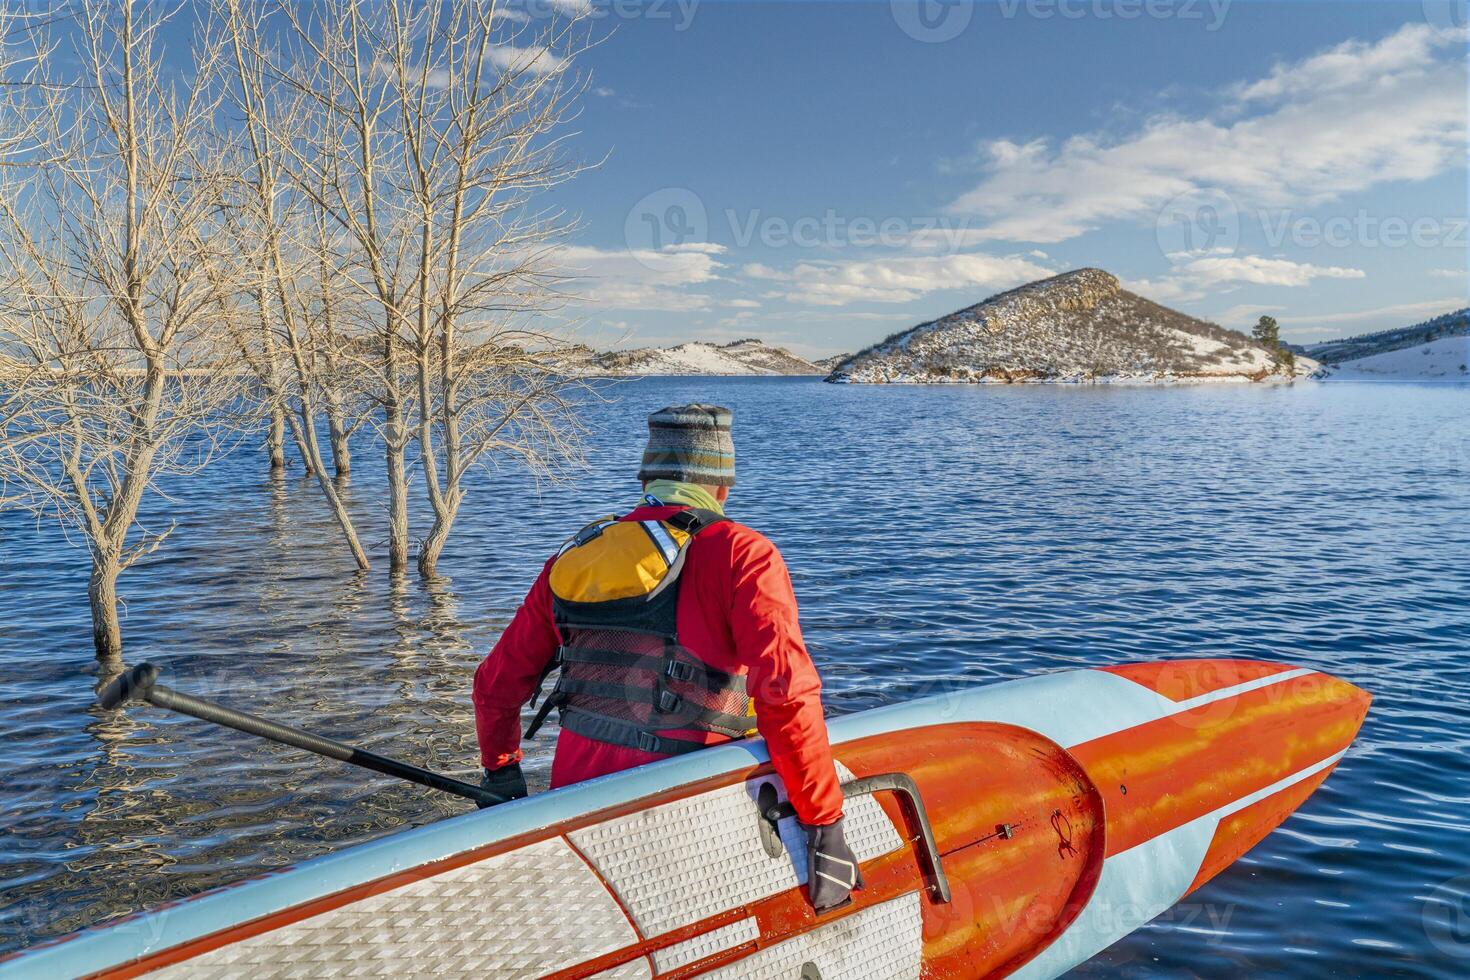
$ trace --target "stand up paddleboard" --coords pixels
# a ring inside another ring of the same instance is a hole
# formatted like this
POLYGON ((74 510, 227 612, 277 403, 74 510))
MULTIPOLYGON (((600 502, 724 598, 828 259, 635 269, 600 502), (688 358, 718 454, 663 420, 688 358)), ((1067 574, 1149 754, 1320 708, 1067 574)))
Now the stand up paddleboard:
POLYGON ((1307 798, 1341 759, 1365 717, 1370 697, 1358 688, 1313 670, 1253 661, 1193 660, 1069 671, 941 695, 831 720, 830 735, 847 799, 847 839, 861 861, 866 886, 847 907, 817 917, 805 898, 805 842, 759 740, 732 743, 396 834, 20 953, 0 964, 0 977, 340 977, 437 975, 518 978, 772 978, 812 980, 1058 976, 1167 909, 1254 846, 1307 798))

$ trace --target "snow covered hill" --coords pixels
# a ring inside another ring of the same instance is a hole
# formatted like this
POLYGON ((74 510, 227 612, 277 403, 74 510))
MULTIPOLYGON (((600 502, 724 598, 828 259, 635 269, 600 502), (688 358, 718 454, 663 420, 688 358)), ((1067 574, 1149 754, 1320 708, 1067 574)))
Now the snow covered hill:
POLYGON ((1308 345, 1294 349, 1324 364, 1330 366, 1433 343, 1439 339, 1470 336, 1470 308, 1456 311, 1412 326, 1308 345))
POLYGON ((1470 381, 1470 336, 1442 337, 1415 347, 1404 348, 1346 361, 1325 368, 1317 375, 1323 380, 1363 381, 1374 380, 1384 381, 1429 380, 1470 381))
POLYGON ((1040 382, 1110 382, 1143 383, 1289 380, 1310 374, 1319 365, 1299 356, 1293 373, 1277 364, 1268 350, 1246 336, 1159 305, 1123 289, 1115 277, 1100 269, 1084 268, 1019 287, 932 322, 921 324, 852 356, 835 367, 828 381, 864 383, 1040 382))
POLYGON ((567 369, 576 374, 606 376, 659 376, 692 375, 732 376, 823 375, 826 370, 781 348, 770 346, 757 339, 743 339, 722 346, 703 342, 690 342, 667 348, 646 348, 598 353, 584 346, 563 360, 567 369))

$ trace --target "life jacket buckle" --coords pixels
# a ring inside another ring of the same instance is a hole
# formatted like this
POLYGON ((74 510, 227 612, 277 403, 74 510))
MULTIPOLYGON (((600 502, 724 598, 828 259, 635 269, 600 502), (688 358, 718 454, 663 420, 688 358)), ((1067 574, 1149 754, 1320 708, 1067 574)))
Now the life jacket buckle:
POLYGON ((639 750, 653 754, 662 754, 661 749, 662 741, 656 736, 645 731, 639 731, 637 734, 637 741, 639 750))
POLYGON ((672 680, 686 682, 694 679, 695 671, 694 665, 683 661, 670 660, 665 669, 665 676, 672 680))
POLYGON ((679 707, 682 703, 682 698, 675 694, 667 690, 659 691, 657 702, 658 710, 665 714, 673 714, 679 707))

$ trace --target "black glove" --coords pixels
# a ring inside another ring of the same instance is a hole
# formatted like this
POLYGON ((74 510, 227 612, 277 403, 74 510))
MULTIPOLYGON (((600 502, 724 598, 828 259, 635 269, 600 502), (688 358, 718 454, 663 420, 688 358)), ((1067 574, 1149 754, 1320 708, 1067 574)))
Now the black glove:
POLYGON ((477 806, 482 809, 504 802, 526 797, 528 793, 527 785, 519 763, 512 763, 495 770, 486 769, 480 783, 480 788, 498 795, 503 798, 493 802, 477 802, 477 806))
POLYGON ((839 818, 835 823, 825 826, 802 825, 807 835, 808 895, 816 911, 821 913, 845 906, 851 899, 851 890, 863 888, 863 880, 856 856, 844 840, 843 819, 839 818))

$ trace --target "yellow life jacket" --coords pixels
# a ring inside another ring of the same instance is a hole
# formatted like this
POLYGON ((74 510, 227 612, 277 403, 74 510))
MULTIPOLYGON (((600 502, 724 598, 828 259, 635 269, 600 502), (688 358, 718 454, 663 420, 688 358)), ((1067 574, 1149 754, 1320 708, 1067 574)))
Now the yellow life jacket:
POLYGON ((674 755, 703 748, 706 743, 659 734, 671 730, 693 730, 741 738, 753 729, 753 706, 743 675, 716 670, 678 643, 677 610, 680 578, 689 544, 702 530, 727 519, 718 512, 688 509, 662 520, 628 521, 609 516, 586 526, 563 545, 550 570, 554 617, 563 642, 547 672, 561 669, 555 686, 525 733, 532 738, 553 707, 559 709, 561 726, 595 740, 661 755, 674 755))

